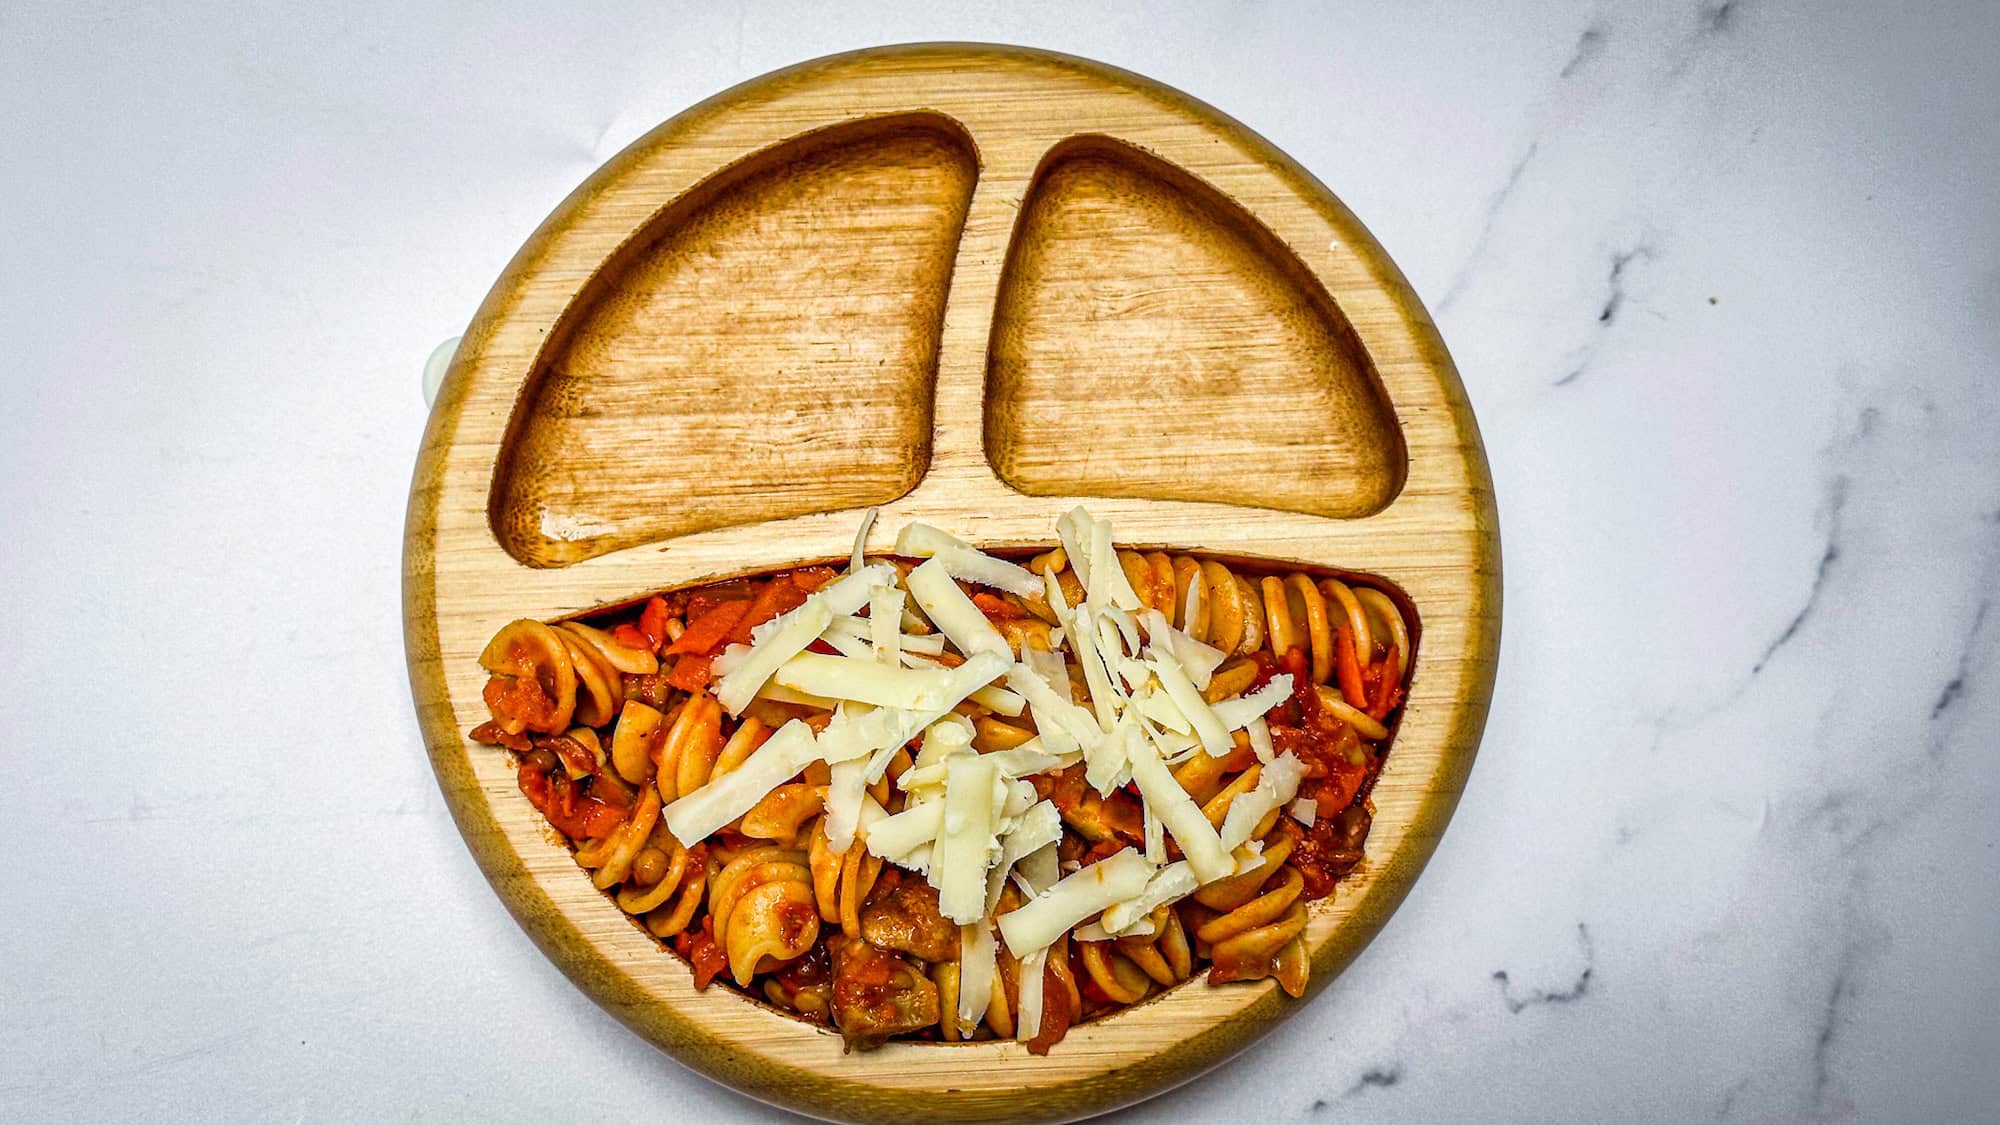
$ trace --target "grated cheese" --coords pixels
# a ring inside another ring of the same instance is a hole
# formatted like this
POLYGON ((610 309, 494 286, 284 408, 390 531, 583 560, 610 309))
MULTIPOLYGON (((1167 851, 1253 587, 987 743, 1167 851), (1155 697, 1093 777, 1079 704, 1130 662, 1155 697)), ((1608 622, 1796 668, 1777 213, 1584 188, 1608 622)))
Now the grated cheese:
POLYGON ((793 657, 776 670, 771 679, 784 687, 825 697, 906 710, 928 710, 946 706, 954 681, 949 671, 893 668, 874 661, 872 653, 864 649, 861 656, 833 656, 805 651, 793 657))
POLYGON ((663 815, 669 831, 681 842, 699 842, 747 812, 770 791, 790 780, 820 755, 811 730, 803 721, 793 720, 785 724, 732 771, 666 806, 663 815))
POLYGON ((905 591, 891 587, 885 587, 871 591, 869 610, 869 631, 871 651, 878 661, 890 666, 899 666, 903 642, 900 624, 902 612, 906 599, 905 591))
POLYGON ((970 1036, 984 1019, 990 1003, 997 957, 997 942, 993 934, 990 918, 960 927, 961 949, 957 1019, 961 1035, 970 1036))
POLYGON ((1212 756, 1220 757, 1232 752, 1233 742, 1228 731, 1205 701, 1177 660, 1158 646, 1147 648, 1148 662, 1155 672, 1162 688, 1176 707, 1186 718, 1206 751, 1212 756))
POLYGON ((1110 733, 1091 747, 1085 749, 1084 759, 1087 766, 1085 780, 1102 796, 1109 796, 1112 791, 1130 780, 1131 769, 1128 745, 1139 735, 1137 718, 1130 712, 1121 717, 1110 733))
POLYGON ((1213 705, 1212 711, 1225 730, 1233 731, 1247 727, 1250 723, 1260 720, 1272 709, 1287 700, 1292 693, 1293 679, 1290 674, 1279 674, 1258 691, 1235 699, 1226 700, 1213 705))
POLYGON ((1248 791, 1239 793, 1232 801, 1219 832, 1222 847, 1232 850, 1249 839, 1259 823, 1270 813, 1293 798, 1304 775, 1304 766, 1296 756, 1288 752, 1261 767, 1261 774, 1256 785, 1248 791))
POLYGON ((1017 864, 1015 873, 1016 879, 1034 895, 1053 886, 1062 875, 1055 842, 1051 843, 1021 858, 1017 864))
POLYGON ((864 549, 867 537, 878 517, 879 507, 870 507, 864 513, 859 523, 853 544, 850 563, 850 573, 861 571, 865 565, 864 549))
POLYGON ((824 829, 829 847, 836 852, 845 852, 853 842, 859 825, 867 795, 864 775, 866 763, 864 759, 851 759, 830 765, 830 780, 826 797, 824 829))
POLYGON ((980 551, 935 527, 914 522, 903 528, 896 541, 895 554, 916 558, 935 558, 953 578, 1026 596, 1040 592, 1040 581, 1023 567, 980 551))
POLYGON ((953 580, 940 561, 934 558, 912 570, 905 580, 908 589, 922 611, 966 657, 981 653, 996 653, 1012 658, 1011 648, 986 617, 953 580))
POLYGON ((1267 722, 1264 718, 1260 717, 1247 725, 1246 729, 1251 746, 1259 761, 1269 763, 1275 756, 1275 749, 1267 722))
MULTIPOLYGON (((1090 600, 1100 606, 1115 607, 1129 612, 1140 609, 1142 604, 1131 586, 1116 556, 1112 543, 1112 527, 1109 521, 1092 521, 1091 570, 1093 581, 1086 585, 1090 592, 1090 600)), ((1090 520, 1090 516, 1079 509, 1083 519, 1090 520)))
POLYGON ((866 837, 866 845, 870 854, 906 866, 912 866, 907 860, 917 848, 933 843, 942 827, 945 805, 941 800, 908 806, 901 812, 888 815, 870 825, 866 837))
POLYGON ((1025 961, 1030 954, 1045 949, 1074 926, 1115 903, 1142 894, 1155 868, 1137 852, 1127 847, 1113 855, 1065 877, 1027 903, 998 919, 1001 934, 1011 952, 1025 961))
MULTIPOLYGON (((1134 696, 1134 702, 1141 714, 1157 726, 1185 735, 1192 733, 1192 725, 1163 690, 1146 690, 1134 696)), ((1150 666, 1142 665, 1147 668, 1150 676, 1150 666)))
POLYGON ((1189 861, 1182 860, 1163 867, 1156 871, 1140 894, 1105 910, 1100 923, 1108 933, 1122 935, 1141 922, 1158 906, 1178 901, 1198 889, 1198 880, 1189 861))
MULTIPOLYGON (((986 894, 986 910, 989 915, 997 905, 1007 879, 1015 867, 1029 857, 1046 851, 1053 857, 1053 846, 1060 840, 1062 829, 1060 815, 1053 804, 1043 800, 1029 808, 1001 838, 1001 848, 998 860, 987 875, 986 894)), ((1055 881, 1051 878, 1040 882, 1039 887, 1045 887, 1055 881)))
POLYGON ((1234 872, 1234 863, 1201 809, 1168 769, 1150 737, 1133 743, 1129 750, 1135 782, 1147 807, 1163 822, 1166 831, 1171 834, 1203 885, 1226 877, 1234 872))
POLYGON ((766 699, 775 702, 792 704, 830 711, 837 709, 840 701, 790 689, 774 682, 767 681, 763 687, 759 689, 756 698, 766 699))
POLYGON ((830 603, 815 595, 797 608, 772 620, 783 623, 754 642, 739 664, 733 664, 716 685, 716 699, 731 715, 739 715, 774 672, 789 659, 800 653, 823 633, 834 616, 830 603))
POLYGON ((1015 1029, 1015 1039, 1023 1041, 1032 1039, 1039 1033, 1043 1017, 1047 948, 1041 948, 1021 959, 1018 991, 1019 1005, 1015 1029))
POLYGON ((1026 665, 1016 664, 1007 673, 1008 686, 1024 697, 1032 711, 1043 742, 1052 753, 1062 754, 1096 745, 1102 739, 1103 733, 1090 713, 1058 692, 1026 665))
POLYGON ((986 873, 995 845, 993 828, 996 817, 994 794, 997 770, 979 755, 953 755, 948 761, 942 823, 933 850, 930 881, 939 891, 939 910, 946 918, 963 925, 980 921, 985 915, 986 873))
POLYGON ((1226 660, 1226 653, 1195 639, 1187 633, 1172 627, 1163 612, 1149 608, 1143 615, 1149 642, 1172 653, 1185 670, 1191 682, 1199 689, 1206 690, 1215 670, 1226 660))

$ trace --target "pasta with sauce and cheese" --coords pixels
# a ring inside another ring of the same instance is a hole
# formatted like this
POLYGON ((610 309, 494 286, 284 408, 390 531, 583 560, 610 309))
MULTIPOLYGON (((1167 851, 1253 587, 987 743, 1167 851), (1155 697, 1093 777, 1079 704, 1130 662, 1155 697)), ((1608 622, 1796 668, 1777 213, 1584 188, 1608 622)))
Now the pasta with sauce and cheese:
POLYGON ((471 737, 514 753, 520 792, 573 847, 576 862, 635 922, 688 960, 698 988, 719 980, 866 1047, 892 1038, 950 1041, 1013 1038, 1044 1054, 1072 1028, 1205 974, 1210 985, 1269 979, 1296 997, 1308 983, 1308 910, 1361 861, 1378 776, 1412 662, 1412 629, 1390 593, 1364 584, 1189 555, 1114 549, 1110 525, 1077 508, 1058 522, 1059 547, 1018 561, 985 553, 925 524, 906 526, 888 560, 855 555, 843 570, 817 566, 666 594, 587 621, 507 623, 481 654, 490 717, 471 737))

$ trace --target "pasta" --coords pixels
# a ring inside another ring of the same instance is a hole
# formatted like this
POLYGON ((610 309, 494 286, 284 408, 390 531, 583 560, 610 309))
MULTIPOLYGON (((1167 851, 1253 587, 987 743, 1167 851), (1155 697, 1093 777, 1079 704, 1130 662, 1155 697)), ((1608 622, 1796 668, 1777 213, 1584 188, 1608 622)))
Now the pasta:
POLYGON ((1075 1024, 1104 1016, 1203 975, 1210 985, 1269 979, 1295 997, 1308 985, 1308 910, 1362 860, 1377 778, 1413 662, 1413 629, 1395 595, 1367 583, 1176 553, 1115 549, 1109 525, 1078 508, 1057 524, 1058 548, 1011 560, 977 550, 932 527, 906 527, 891 558, 855 557, 842 572, 818 566, 661 595, 584 621, 507 623, 481 654, 490 717, 471 737, 513 753, 521 793, 572 846, 578 867, 636 923, 687 960, 698 988, 719 981, 867 1047, 892 1037, 947 1042, 1011 1037, 1044 1054, 1075 1024))

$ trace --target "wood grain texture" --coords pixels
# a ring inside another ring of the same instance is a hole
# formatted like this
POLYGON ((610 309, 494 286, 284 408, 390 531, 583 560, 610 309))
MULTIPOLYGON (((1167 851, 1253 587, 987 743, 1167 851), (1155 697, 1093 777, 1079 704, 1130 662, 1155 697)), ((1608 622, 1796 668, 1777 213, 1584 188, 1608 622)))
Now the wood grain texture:
POLYGON ((1078 502, 1116 523, 1120 541, 1380 574, 1412 599, 1424 627, 1406 712, 1377 789, 1368 860, 1312 913, 1313 990, 1323 987, 1374 936, 1421 870, 1461 793, 1486 714, 1499 644, 1499 553, 1490 481, 1473 417, 1436 329, 1386 254, 1332 194, 1267 142, 1208 107, 1145 79, 1082 60, 1013 48, 927 45, 837 55, 768 75, 708 100, 643 136, 575 191, 517 254, 472 321, 437 400, 415 472, 407 523, 403 596, 413 692, 438 779, 472 852, 524 929, 580 986, 629 1026, 691 1067, 754 1096, 819 1116, 862 1121, 1074 1119, 1150 1095, 1213 1067, 1297 1008, 1270 981, 1212 989, 1198 981, 1072 1033, 1045 1058, 1012 1043, 902 1044, 843 1056, 838 1039, 718 987, 697 993, 686 969, 598 893, 519 793, 507 756, 464 737, 484 716, 477 653, 499 624, 519 616, 553 619, 663 589, 847 554, 862 505, 884 503, 869 549, 886 552, 897 527, 921 519, 983 546, 1047 544, 1055 517, 1078 502), (1075 244, 1102 230, 1103 254, 1075 244))

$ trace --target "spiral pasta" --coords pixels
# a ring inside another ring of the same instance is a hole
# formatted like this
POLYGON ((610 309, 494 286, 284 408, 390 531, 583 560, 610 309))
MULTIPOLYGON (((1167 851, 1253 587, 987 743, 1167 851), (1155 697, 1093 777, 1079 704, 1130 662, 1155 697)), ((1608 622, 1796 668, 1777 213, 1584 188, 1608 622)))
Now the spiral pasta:
POLYGON ((823 818, 810 826, 807 863, 811 872, 816 904, 823 922, 838 925, 843 933, 852 936, 860 936, 862 906, 878 879, 884 862, 881 858, 871 855, 857 842, 842 851, 833 851, 826 836, 823 818))
POLYGON ((845 576, 816 567, 667 594, 585 621, 507 623, 480 654, 490 718, 472 736, 514 753, 521 792, 572 845, 577 865, 627 916, 688 960, 698 988, 719 979, 865 1046, 887 1039, 1016 1039, 1044 1053, 1070 1029, 1202 976, 1212 985, 1268 979, 1295 996, 1308 984, 1308 908, 1360 862, 1372 814, 1368 799, 1413 662, 1413 628, 1394 592, 1348 579, 1168 552, 1114 549, 1105 526, 1071 515, 1059 527, 1063 546, 1013 562, 970 549, 933 529, 908 539, 912 555, 875 564, 858 554, 845 576), (1051 902, 1068 876, 1123 864, 1149 874, 1068 926, 1016 949, 1009 926, 1051 902), (734 677, 835 583, 846 583, 819 636, 801 632, 746 692, 734 677), (901 697, 942 701, 923 722, 898 730, 899 706, 901 697), (988 877, 981 920, 979 886, 940 874, 967 855, 988 877), (1104 757, 1114 735, 1128 728, 1159 759, 1143 777, 1137 745, 1104 757), (994 823, 987 845, 956 851, 952 833, 994 823), (978 776, 975 802, 952 804, 962 777, 978 776), (857 749, 834 750, 886 729, 900 732, 857 749), (851 686, 832 673, 867 666, 851 686), (978 669, 953 695, 933 694, 978 669))
POLYGON ((1262 650, 1277 658, 1295 647, 1309 653, 1312 682, 1325 684, 1335 676, 1337 632, 1343 625, 1348 628, 1360 653, 1374 653, 1379 632, 1386 631, 1400 671, 1407 669, 1408 637, 1400 611, 1386 595, 1371 589, 1357 590, 1335 577, 1316 580, 1301 572, 1264 576, 1254 581, 1217 560, 1155 552, 1142 552, 1118 551, 1119 563, 1145 607, 1161 612, 1172 626, 1231 655, 1246 656, 1262 650))
POLYGON ((804 854, 774 844, 748 848, 728 861, 713 877, 709 904, 715 941, 726 958, 731 976, 739 986, 747 986, 760 967, 799 958, 811 947, 819 932, 819 918, 804 854))
POLYGON ((1273 976, 1294 997, 1303 994, 1308 967, 1301 938, 1305 927, 1304 878, 1297 869, 1285 864, 1294 844, 1288 836, 1266 842, 1260 866, 1198 890, 1185 910, 1194 937, 1196 954, 1211 962, 1210 983, 1252 980, 1273 976))
POLYGON ((704 902, 709 877, 707 848, 700 846, 685 848, 669 834, 656 828, 645 847, 635 858, 633 878, 618 889, 614 899, 623 911, 640 918, 648 931, 658 938, 671 938, 685 932, 704 902))

